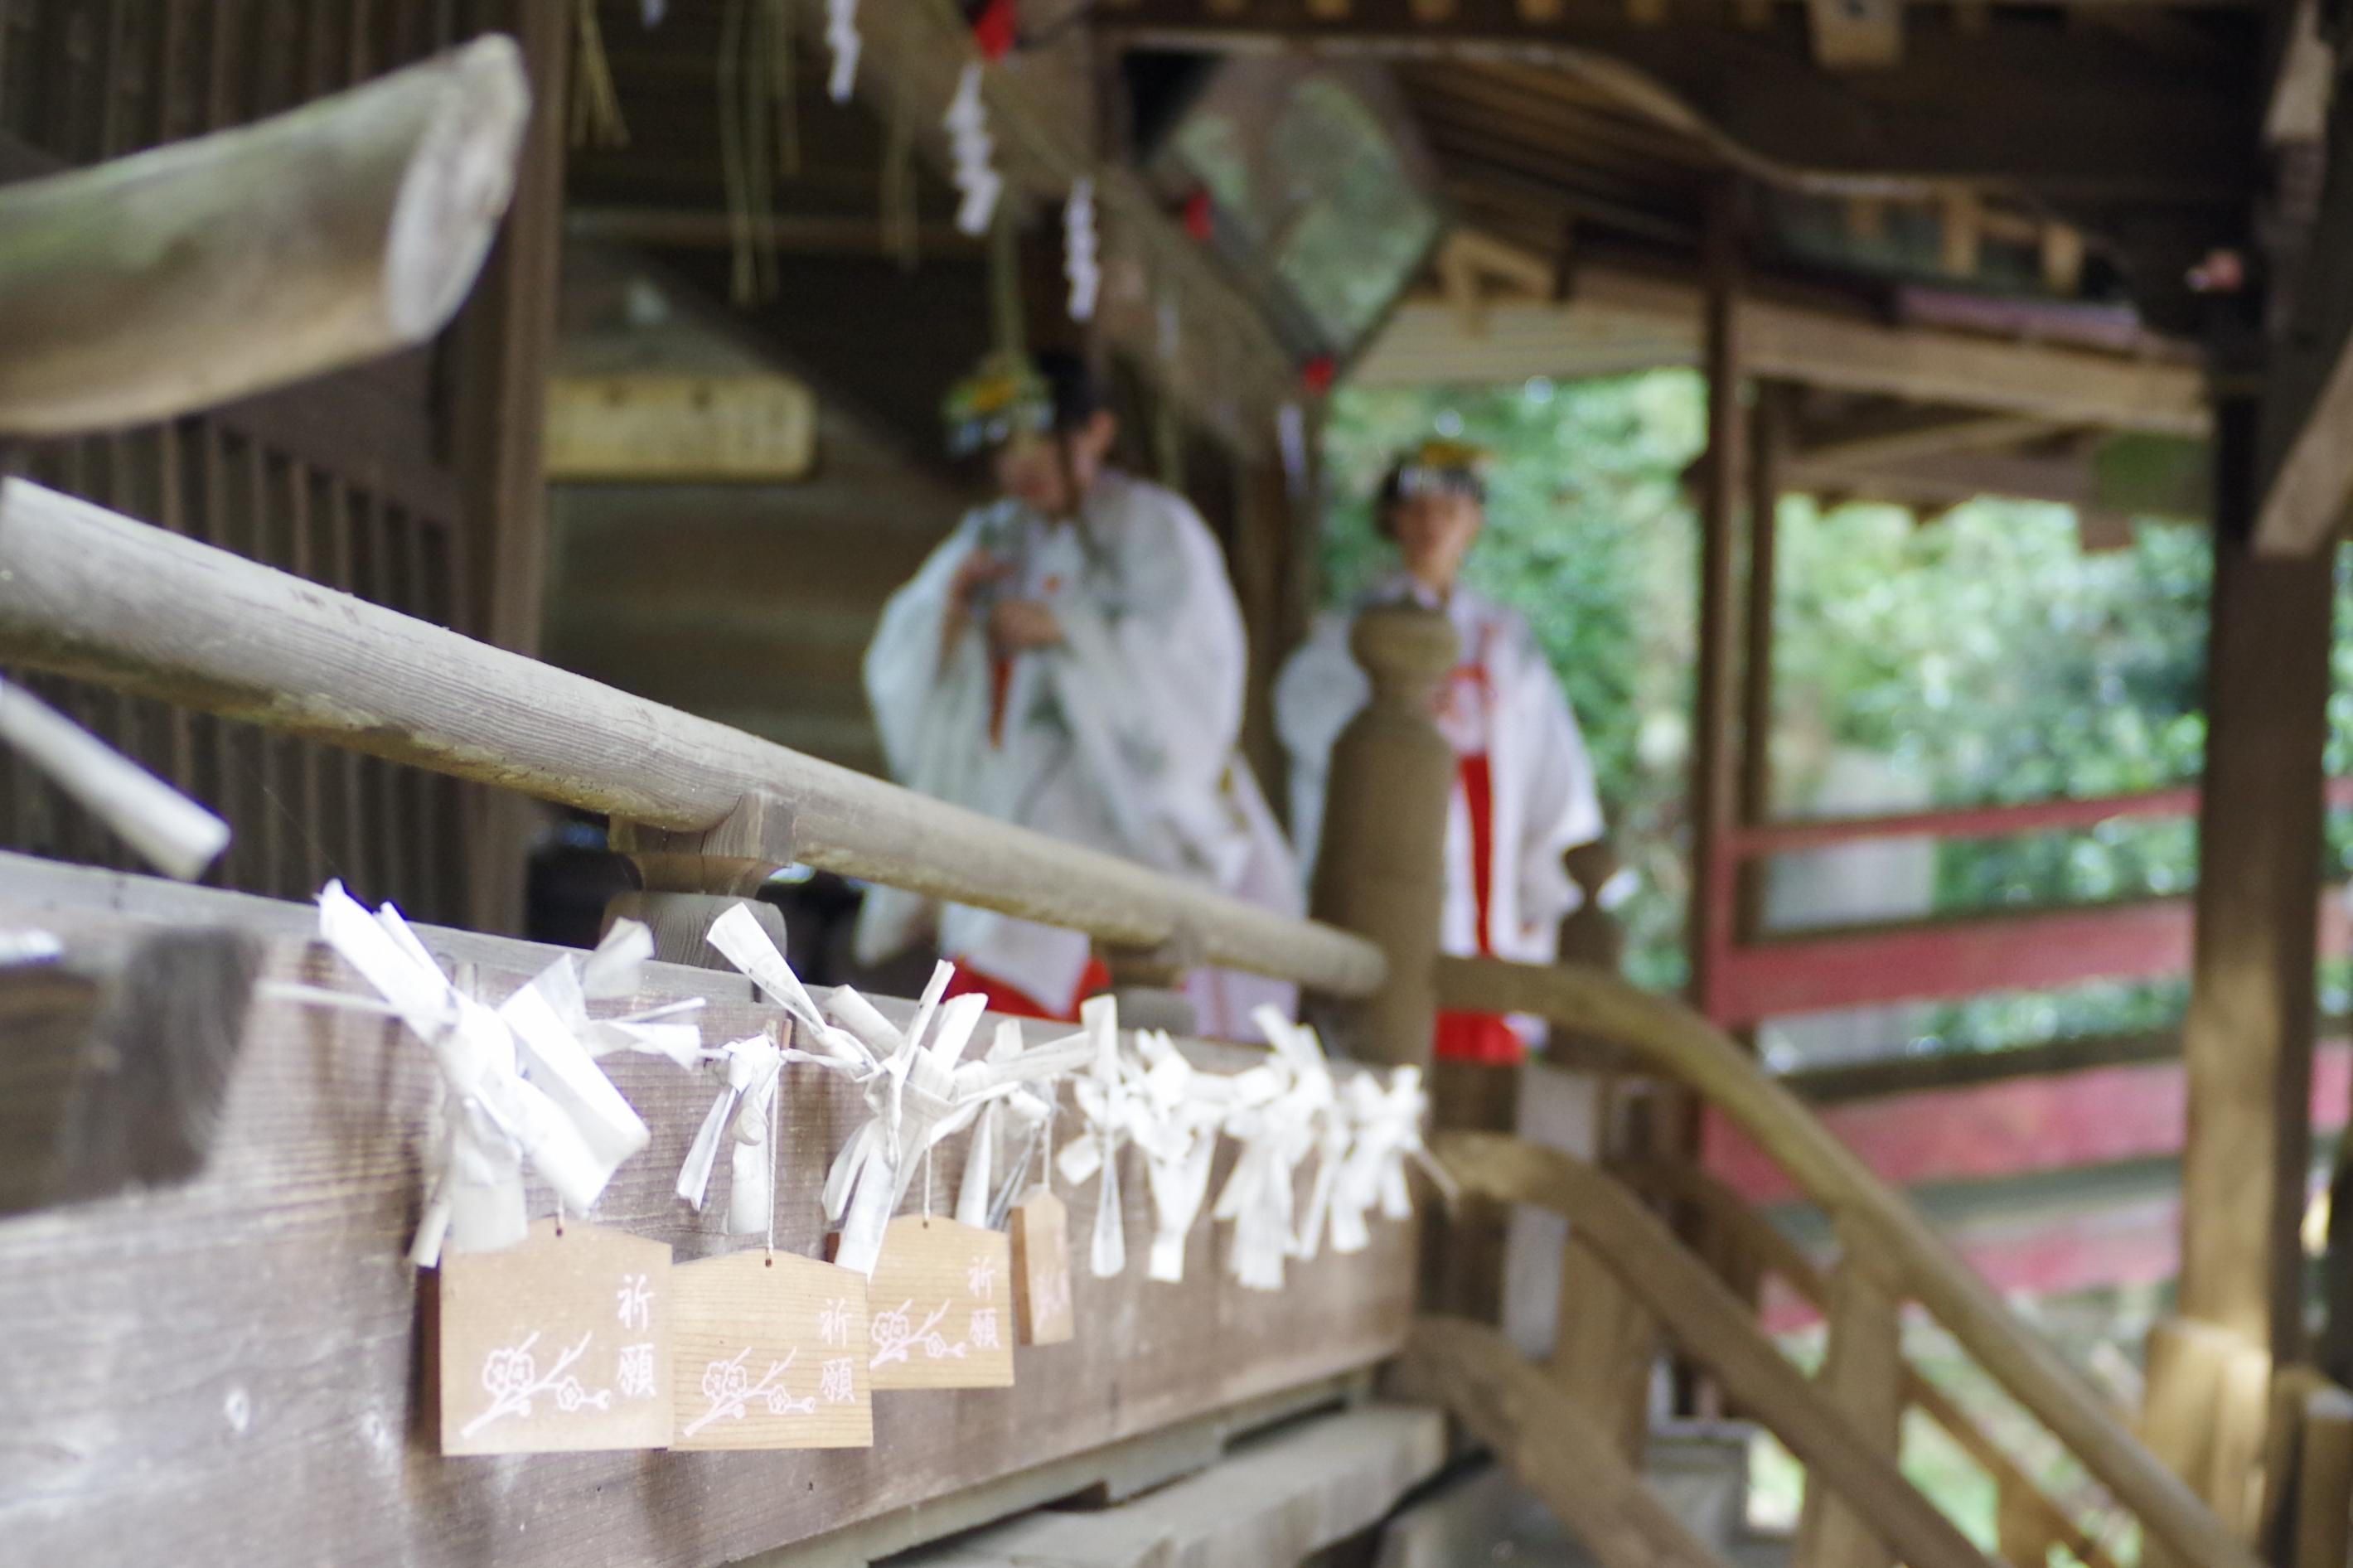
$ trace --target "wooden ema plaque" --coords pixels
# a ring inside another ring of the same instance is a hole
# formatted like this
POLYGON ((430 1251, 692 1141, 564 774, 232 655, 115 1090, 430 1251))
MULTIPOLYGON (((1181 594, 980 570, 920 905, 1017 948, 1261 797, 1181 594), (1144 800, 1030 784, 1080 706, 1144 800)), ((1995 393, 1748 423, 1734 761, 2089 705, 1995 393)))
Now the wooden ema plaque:
POLYGON ((676 1431, 670 1446, 680 1450, 868 1447, 872 1445, 867 1282, 855 1272, 794 1254, 754 1249, 680 1265, 673 1271, 676 1431))
POLYGON ((1010 1209, 1008 1237, 1015 1318, 1019 1343, 1037 1345, 1067 1342, 1074 1337, 1074 1317, 1066 1205, 1043 1184, 1034 1187, 1010 1209))
POLYGON ((867 1294, 872 1308, 870 1363, 872 1387, 878 1391, 1009 1386, 1014 1383, 1011 1268, 1006 1235, 936 1216, 905 1215, 890 1222, 867 1294))
POLYGON ((442 1452, 448 1456, 665 1447, 671 1441, 671 1251, 668 1245, 579 1223, 561 1227, 553 1219, 537 1222, 518 1246, 491 1253, 447 1254, 436 1272, 438 1390, 442 1452))

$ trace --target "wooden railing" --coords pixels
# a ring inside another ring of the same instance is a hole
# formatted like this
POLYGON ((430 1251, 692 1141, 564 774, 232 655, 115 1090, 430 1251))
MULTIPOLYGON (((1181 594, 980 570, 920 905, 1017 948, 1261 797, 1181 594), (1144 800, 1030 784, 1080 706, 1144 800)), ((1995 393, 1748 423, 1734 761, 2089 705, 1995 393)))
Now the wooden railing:
MULTIPOLYGON (((2050 1345, 2024 1327, 1897 1193, 1883 1185, 1809 1110, 1726 1036, 1683 1005, 1598 972, 1481 959, 1442 959, 1438 965, 1438 997, 1446 1006, 1535 1014, 1629 1047, 1649 1067, 1683 1083, 1741 1127, 1832 1220, 1843 1254, 1827 1286, 1831 1340, 1823 1388, 1845 1408, 1886 1429, 1904 1394, 1894 1377, 1894 1310, 1906 1299, 1923 1306, 2004 1390, 2051 1432, 2158 1544, 2179 1561, 2212 1568, 2253 1568, 2256 1556, 2140 1444, 2098 1394, 2050 1345)), ((1776 1390, 1761 1400, 1725 1379, 1735 1394, 1769 1426, 1787 1395, 1776 1390)), ((1598 1179, 1578 1184, 1579 1201, 1594 1201, 1609 1184, 1598 1179)), ((1520 1187, 1532 1184, 1524 1162, 1512 1167, 1520 1187)), ((1555 1189, 1564 1178, 1548 1166, 1544 1182, 1555 1189)))
MULTIPOLYGON (((1900 1371, 1902 1405, 1924 1414, 1987 1474, 1996 1489, 1999 1552, 2012 1564, 2042 1564, 2052 1545, 2063 1546, 2087 1568, 2119 1568, 2105 1540, 2089 1530, 2028 1473, 1947 1391, 1917 1369, 1905 1364, 1900 1371)), ((1637 1191, 1681 1204, 1704 1215, 1707 1225, 1754 1260, 1762 1273, 1778 1278, 1799 1298, 1827 1316, 1834 1300, 1830 1279, 1806 1252, 1726 1185, 1695 1165, 1659 1162, 1615 1173, 1637 1191)))
POLYGON ((767 856, 1084 931, 1112 949, 1174 952, 1355 998, 1373 993, 1385 975, 1382 952, 1359 936, 1236 900, 1124 859, 1002 823, 469 638, 20 479, 0 481, 0 662, 76 677, 673 832, 701 834, 738 815, 746 797, 765 797, 776 822, 767 856))
MULTIPOLYGON (((1537 1205, 1567 1216, 1588 1249, 1685 1352, 1721 1379, 1729 1393, 1769 1428, 1898 1559, 1917 1568, 1986 1568, 1986 1558, 1898 1471, 1887 1436, 1869 1430, 1837 1402, 1834 1388, 1816 1385, 1762 1333, 1748 1308, 1625 1188, 1588 1163, 1524 1140, 1492 1134, 1455 1134, 1438 1142, 1437 1156, 1468 1193, 1504 1202, 1537 1205)), ((1460 1331, 1441 1318, 1417 1329, 1417 1336, 1450 1347, 1460 1331)), ((1867 1558, 1825 1551, 1812 1555, 1815 1563, 1854 1563, 1867 1558)))

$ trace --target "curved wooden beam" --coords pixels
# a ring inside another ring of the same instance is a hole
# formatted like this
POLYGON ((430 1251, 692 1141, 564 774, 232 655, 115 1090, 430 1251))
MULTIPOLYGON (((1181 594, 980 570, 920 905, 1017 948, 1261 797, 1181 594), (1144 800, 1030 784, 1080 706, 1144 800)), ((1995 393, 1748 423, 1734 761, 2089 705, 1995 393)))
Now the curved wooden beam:
POLYGON ((1547 1208, 1568 1217, 1580 1238, 1628 1289, 1641 1299, 1686 1353, 1711 1370, 1737 1401, 1761 1421, 1911 1568, 1988 1568, 1988 1559, 1903 1476, 1891 1455, 1864 1433, 1758 1330, 1747 1307, 1626 1189, 1597 1168, 1554 1149, 1500 1133, 1454 1133, 1437 1138, 1431 1151, 1468 1194, 1547 1208))
POLYGON ((1961 1261, 1900 1194, 1884 1185, 1788 1090, 1721 1031, 1679 1002, 1641 991, 1613 975, 1577 968, 1451 958, 1440 961, 1440 1005, 1485 1011, 1532 1013, 1629 1047, 1656 1068, 1686 1083, 1733 1120, 1833 1217, 1860 1228, 1901 1270, 1911 1291, 1997 1381, 2064 1443, 2107 1489, 2176 1553, 2206 1568, 2258 1568, 2255 1557, 2187 1488, 2140 1445, 2086 1381, 2052 1346, 2022 1327, 1997 1295, 1961 1261))
MULTIPOLYGON (((1788 1236, 1746 1204, 1727 1185, 1694 1163, 1656 1162, 1615 1173, 1639 1191, 1668 1196, 1687 1204, 1731 1231, 1767 1273, 1780 1277, 1795 1294, 1820 1310, 1826 1309, 1831 1287, 1821 1268, 1788 1236)), ((2006 1504, 2031 1519, 2043 1536, 2067 1547, 2088 1568, 2119 1568, 2103 1542, 2084 1529, 2002 1449, 1942 1387, 1912 1366, 1905 1369, 1905 1397, 1939 1426, 1991 1477, 2006 1504)))
POLYGON ((440 331, 472 286, 507 204, 529 100, 514 43, 495 34, 382 79, 255 124, 0 190, 0 433, 57 435, 172 417, 414 344, 440 331))
POLYGON ((1726 1568, 1724 1559, 1698 1538, 1662 1503, 1619 1451, 1613 1439, 1577 1401, 1538 1374, 1498 1330, 1468 1320, 1432 1315, 1416 1319, 1399 1369, 1399 1388, 1446 1406, 1577 1535, 1603 1568, 1726 1568))

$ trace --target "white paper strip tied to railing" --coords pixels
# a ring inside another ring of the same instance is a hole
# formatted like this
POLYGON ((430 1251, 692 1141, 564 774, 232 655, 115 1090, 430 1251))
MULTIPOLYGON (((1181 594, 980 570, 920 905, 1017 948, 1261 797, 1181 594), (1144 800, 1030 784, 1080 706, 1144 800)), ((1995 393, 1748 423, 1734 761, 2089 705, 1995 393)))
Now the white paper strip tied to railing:
POLYGON ((1252 1016, 1275 1049, 1271 1059, 1235 1079, 1235 1102, 1224 1127, 1240 1146, 1236 1163, 1219 1196, 1212 1217, 1233 1224, 1229 1266, 1236 1279, 1248 1288, 1275 1291, 1283 1286, 1286 1259, 1299 1251, 1295 1196, 1297 1165, 1321 1142, 1322 1119, 1335 1100, 1331 1076, 1314 1031, 1292 1022, 1272 1006, 1261 1006, 1252 1016))
MULTIPOLYGON (((568 955, 493 1009, 459 989, 391 905, 371 914, 332 881, 319 896, 322 937, 378 993, 388 1009, 433 1050, 444 1081, 444 1121, 433 1186, 410 1255, 420 1267, 437 1264, 445 1243, 461 1251, 492 1250, 520 1242, 527 1234, 522 1173, 526 1162, 575 1209, 591 1207, 619 1164, 649 1142, 648 1128, 603 1073, 559 1006, 548 998, 585 994, 579 958, 568 955)), ((345 1006, 359 999, 287 987, 311 1001, 345 1006)))
MULTIPOLYGON (((987 1100, 980 1107, 968 1141, 966 1159, 959 1182, 955 1216, 957 1222, 987 1229, 999 1229, 1033 1159, 1037 1140, 1052 1113, 1053 1078, 1048 1077, 1016 1085, 1008 1093, 987 1100), (1008 1124, 1022 1136, 1020 1157, 1008 1164, 1000 1176, 997 1168, 998 1145, 1008 1124)), ((986 1062, 1001 1064, 1018 1061, 1025 1049, 1019 1024, 1010 1018, 1000 1018, 986 1062)))
POLYGON ((1148 1277, 1155 1280, 1178 1283, 1183 1279, 1187 1237, 1204 1206, 1220 1131, 1234 1105, 1234 1079, 1199 1071, 1180 1054, 1166 1032, 1139 1030, 1133 1036, 1141 1073, 1127 1108, 1131 1140, 1145 1158, 1148 1184, 1155 1208, 1154 1237, 1148 1261, 1148 1277))
POLYGON ((588 1016, 587 1003, 631 997, 640 990, 644 967, 653 955, 654 942, 650 929, 638 921, 617 920, 585 961, 566 958, 543 971, 531 984, 593 1057, 602 1058, 620 1050, 664 1057, 690 1069, 702 1058, 701 1025, 688 1016, 707 1005, 704 997, 686 998, 617 1017, 598 1020, 588 1016))
POLYGON ((788 1055, 845 1072, 862 1085, 870 1117, 838 1153, 828 1172, 823 1195, 828 1221, 839 1225, 836 1263, 871 1276, 887 1227, 928 1151, 942 1139, 970 1124, 987 1105, 1029 1084, 1073 1069, 1083 1062, 1089 1047, 1082 1038, 963 1063, 962 1058, 987 1004, 978 994, 942 1001, 954 965, 940 963, 903 1034, 861 995, 847 985, 833 989, 822 1017, 789 965, 746 909, 739 905, 720 916, 708 940, 810 1029, 819 1050, 788 1055))
POLYGON ((763 1035, 731 1042, 703 1055, 705 1062, 721 1075, 723 1086, 698 1130, 679 1174, 675 1192, 699 1212, 702 1209, 720 1144, 727 1142, 731 1153, 731 1182, 726 1232, 737 1235, 759 1233, 773 1226, 775 1151, 770 1142, 779 1077, 786 1053, 763 1035))
POLYGON ((1450 1204, 1459 1190, 1451 1174, 1426 1152, 1422 1131, 1430 1104, 1419 1067, 1402 1066, 1393 1069, 1386 1089, 1372 1072, 1362 1073, 1346 1083, 1341 1096, 1354 1135, 1332 1194, 1330 1212, 1331 1240, 1335 1252, 1353 1253, 1370 1244, 1366 1216, 1377 1204, 1385 1217, 1400 1222, 1412 1216, 1412 1205, 1406 1168, 1409 1158, 1421 1166, 1450 1204))
POLYGON ((1117 1153, 1134 1130, 1128 1112, 1129 1080, 1119 1053, 1116 999, 1107 995, 1090 998, 1082 1004, 1081 1014, 1087 1061, 1087 1074, 1073 1080, 1073 1095, 1084 1131, 1063 1149, 1054 1163, 1064 1180, 1077 1187, 1092 1177, 1099 1177, 1096 1211, 1090 1243, 1090 1271, 1100 1279, 1123 1274, 1126 1261, 1117 1153))

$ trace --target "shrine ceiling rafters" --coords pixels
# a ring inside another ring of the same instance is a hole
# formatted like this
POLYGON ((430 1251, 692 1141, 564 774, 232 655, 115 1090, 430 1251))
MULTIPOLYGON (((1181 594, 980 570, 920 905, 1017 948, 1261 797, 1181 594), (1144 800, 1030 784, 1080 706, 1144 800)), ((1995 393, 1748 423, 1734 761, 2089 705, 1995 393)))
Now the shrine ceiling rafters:
POLYGON ((1383 58, 1412 69, 1482 77, 1496 92, 1525 94, 1541 76, 1569 79, 1602 100, 1706 146, 1725 164, 1771 183, 1831 194, 1897 193, 1938 182, 1990 182, 2058 201, 2200 203, 2242 199, 2254 166, 2245 101, 2259 52, 2255 17, 2234 8, 2191 13, 2179 28, 2150 34, 2004 8, 1981 23, 1910 8, 1905 17, 1909 47, 1893 62, 1864 71, 1827 67, 1819 60, 1798 7, 1778 8, 1758 27, 1720 4, 1679 4, 1662 24, 1643 23, 1620 5, 1588 3, 1534 5, 1472 0, 1440 6, 1403 0, 1127 0, 1100 12, 1100 26, 1126 47, 1208 52, 1303 47, 1329 55, 1383 58))

